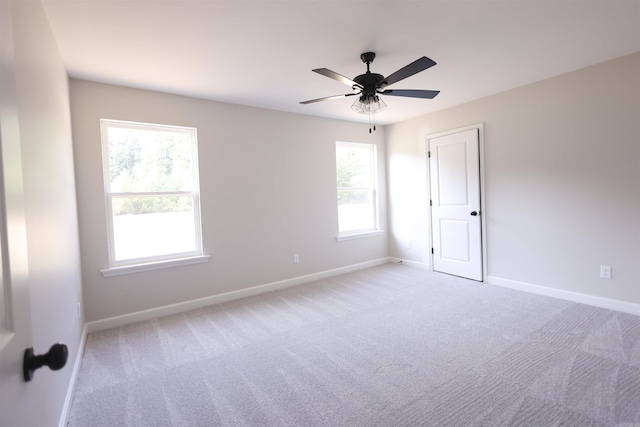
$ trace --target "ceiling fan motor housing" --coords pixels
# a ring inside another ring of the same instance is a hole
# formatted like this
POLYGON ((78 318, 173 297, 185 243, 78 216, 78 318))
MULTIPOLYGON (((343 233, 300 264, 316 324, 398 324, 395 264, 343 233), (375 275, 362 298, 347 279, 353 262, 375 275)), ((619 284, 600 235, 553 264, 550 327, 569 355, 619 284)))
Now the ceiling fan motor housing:
POLYGON ((366 73, 358 76, 353 79, 356 83, 362 87, 362 96, 369 96, 377 94, 377 89, 380 87, 384 80, 384 76, 376 73, 372 73, 368 71, 366 73))

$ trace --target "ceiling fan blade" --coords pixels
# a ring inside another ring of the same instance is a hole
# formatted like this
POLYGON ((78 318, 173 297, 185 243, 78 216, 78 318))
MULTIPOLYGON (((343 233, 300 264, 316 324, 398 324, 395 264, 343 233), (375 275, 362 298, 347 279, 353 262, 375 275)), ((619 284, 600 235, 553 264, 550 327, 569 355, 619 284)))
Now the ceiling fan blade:
POLYGON ((326 68, 320 68, 318 69, 313 69, 312 71, 333 79, 351 87, 355 86, 361 88, 363 87, 351 79, 344 76, 326 68))
POLYGON ((385 90, 378 92, 379 94, 395 96, 407 97, 428 99, 432 99, 440 93, 440 91, 426 90, 385 90))
POLYGON ((341 98, 352 96, 359 95, 359 93, 350 93, 348 94, 338 95, 320 98, 306 101, 300 102, 300 104, 309 104, 327 100, 329 100, 341 98))
POLYGON ((387 76, 380 88, 391 85, 429 68, 435 65, 437 63, 430 59, 424 56, 417 60, 398 70, 391 75, 387 76))

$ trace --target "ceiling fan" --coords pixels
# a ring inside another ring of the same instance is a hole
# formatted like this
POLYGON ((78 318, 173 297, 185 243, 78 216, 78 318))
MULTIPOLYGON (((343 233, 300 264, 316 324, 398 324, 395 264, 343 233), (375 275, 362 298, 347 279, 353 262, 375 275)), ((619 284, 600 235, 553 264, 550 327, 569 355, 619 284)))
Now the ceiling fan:
MULTIPOLYGON (((326 68, 319 68, 312 71, 338 81, 352 87, 354 92, 345 94, 326 97, 300 102, 302 104, 309 104, 327 100, 342 98, 352 96, 359 96, 352 106, 355 111, 364 114, 369 114, 370 118, 380 111, 387 106, 378 95, 385 95, 416 98, 431 99, 438 95, 440 91, 426 90, 401 90, 385 89, 389 86, 436 65, 434 61, 424 56, 409 64, 386 77, 375 73, 371 73, 370 66, 376 56, 374 52, 364 52, 360 57, 367 67, 367 72, 350 79, 326 68)), ((375 131, 375 122, 373 127, 375 131)))

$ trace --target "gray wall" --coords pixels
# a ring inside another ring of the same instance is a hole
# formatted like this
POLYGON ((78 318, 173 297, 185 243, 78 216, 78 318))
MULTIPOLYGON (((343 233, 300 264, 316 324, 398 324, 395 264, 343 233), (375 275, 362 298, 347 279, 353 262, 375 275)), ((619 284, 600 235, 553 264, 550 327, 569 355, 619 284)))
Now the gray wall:
POLYGON ((387 127, 386 131, 389 205, 390 255, 426 264, 430 262, 430 249, 426 144, 427 135, 484 122, 485 168, 488 276, 638 304, 640 300, 640 80, 640 53, 607 62, 387 127), (599 279, 599 268, 601 264, 613 266, 613 279, 599 279), (410 239, 413 248, 407 248, 410 239))
POLYGON ((379 152, 381 224, 386 225, 384 129, 369 135, 367 125, 259 109, 71 79, 71 98, 82 258, 82 269, 87 321, 94 321, 239 290, 386 257, 388 250, 386 235, 336 242, 337 220, 335 162, 335 141, 376 143, 379 152), (213 258, 207 263, 104 278, 99 270, 108 267, 107 231, 101 160, 100 123, 101 118, 197 127, 198 131, 199 160, 204 250, 213 258), (300 264, 293 264, 293 256, 300 254, 300 264))
POLYGON ((13 425, 58 425, 78 352, 84 320, 78 314, 77 305, 82 299, 78 230, 67 74, 63 65, 41 4, 37 2, 12 2, 12 21, 14 32, 14 45, 17 103, 22 156, 24 202, 27 237, 33 347, 37 353, 44 353, 56 342, 66 343, 69 350, 69 360, 66 367, 56 373, 45 368, 36 373, 32 382, 24 385, 24 402, 11 414, 2 414, 3 421, 13 425), (11 416, 20 421, 10 422, 11 416))

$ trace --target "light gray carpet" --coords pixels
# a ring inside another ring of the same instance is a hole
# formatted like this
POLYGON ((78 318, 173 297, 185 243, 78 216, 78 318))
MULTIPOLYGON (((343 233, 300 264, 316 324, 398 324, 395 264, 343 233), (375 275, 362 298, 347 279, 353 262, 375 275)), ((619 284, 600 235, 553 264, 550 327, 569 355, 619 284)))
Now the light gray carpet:
POLYGON ((389 264, 288 289, 89 335, 70 413, 69 426, 558 426, 640 426, 640 317, 487 285, 405 266, 389 264))

